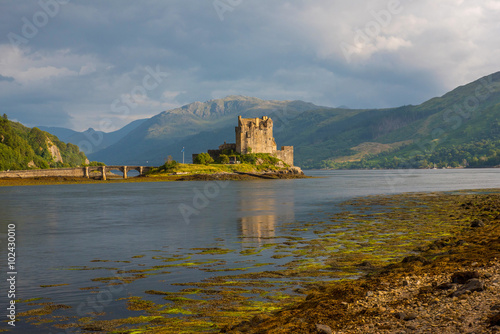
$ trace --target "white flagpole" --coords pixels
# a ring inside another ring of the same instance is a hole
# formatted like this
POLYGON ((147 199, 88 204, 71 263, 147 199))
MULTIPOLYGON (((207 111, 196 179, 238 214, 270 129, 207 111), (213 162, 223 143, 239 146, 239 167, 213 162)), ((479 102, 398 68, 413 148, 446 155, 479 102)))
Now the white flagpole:
POLYGON ((184 163, 184 146, 182 151, 183 155, 183 165, 184 163))

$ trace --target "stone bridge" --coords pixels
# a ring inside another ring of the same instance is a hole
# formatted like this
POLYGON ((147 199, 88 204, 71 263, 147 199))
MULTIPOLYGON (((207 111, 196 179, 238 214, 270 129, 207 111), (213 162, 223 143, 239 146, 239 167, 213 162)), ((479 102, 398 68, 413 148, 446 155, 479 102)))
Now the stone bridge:
POLYGON ((24 178, 47 177, 83 177, 90 178, 96 171, 102 180, 106 180, 107 178, 108 172, 116 170, 122 172, 124 179, 128 178, 128 172, 132 170, 136 170, 139 172, 139 176, 142 176, 155 167, 139 166, 123 166, 93 166, 73 168, 40 169, 26 170, 0 171, 0 178, 24 178))
POLYGON ((123 172, 123 178, 126 179, 128 178, 128 171, 135 170, 139 172, 139 176, 143 176, 146 173, 150 171, 153 167, 139 166, 101 166, 93 167, 84 167, 84 177, 89 178, 92 171, 99 171, 103 180, 107 180, 106 173, 114 170, 123 172))

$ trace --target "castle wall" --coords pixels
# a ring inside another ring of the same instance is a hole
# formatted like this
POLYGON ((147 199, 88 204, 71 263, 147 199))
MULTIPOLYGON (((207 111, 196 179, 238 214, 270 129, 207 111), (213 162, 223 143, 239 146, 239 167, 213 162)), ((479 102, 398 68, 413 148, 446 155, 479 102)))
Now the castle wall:
POLYGON ((282 145, 281 150, 277 150, 274 155, 276 157, 284 162, 290 166, 294 165, 293 159, 294 160, 293 156, 294 154, 293 146, 283 146, 282 145))
POLYGON ((218 150, 208 150, 207 152, 216 162, 220 157, 220 155, 225 154, 227 154, 232 151, 236 152, 236 144, 232 143, 228 144, 229 143, 225 143, 221 145, 220 145, 218 150))
POLYGON ((233 151, 236 152, 236 144, 234 143, 225 143, 219 146, 219 148, 220 151, 225 151, 225 150, 229 151, 233 151))

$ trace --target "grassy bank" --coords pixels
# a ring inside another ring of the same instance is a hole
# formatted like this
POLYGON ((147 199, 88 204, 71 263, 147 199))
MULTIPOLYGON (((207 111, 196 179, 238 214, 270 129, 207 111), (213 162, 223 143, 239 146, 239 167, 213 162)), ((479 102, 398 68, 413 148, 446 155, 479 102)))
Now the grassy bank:
POLYGON ((158 168, 147 175, 153 177, 172 175, 170 174, 211 174, 254 173, 275 172, 287 169, 285 168, 278 167, 272 164, 264 164, 258 165, 249 163, 229 164, 183 164, 174 162, 170 164, 166 163, 165 165, 158 168))

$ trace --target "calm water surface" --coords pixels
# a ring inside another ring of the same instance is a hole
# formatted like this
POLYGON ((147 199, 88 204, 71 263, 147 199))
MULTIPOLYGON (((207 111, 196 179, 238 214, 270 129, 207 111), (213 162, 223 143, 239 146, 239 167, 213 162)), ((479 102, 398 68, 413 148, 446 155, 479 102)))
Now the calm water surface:
MULTIPOLYGON (((239 250, 262 246, 268 237, 286 236, 288 223, 326 220, 336 212, 338 203, 354 197, 376 194, 429 191, 443 191, 500 187, 500 169, 473 170, 347 171, 308 171, 308 175, 321 177, 315 179, 208 182, 172 182, 4 187, 0 187, 0 253, 2 268, 6 268, 7 248, 7 224, 16 224, 17 242, 17 299, 42 298, 46 301, 73 306, 68 315, 80 316, 91 309, 86 301, 93 294, 79 288, 100 285, 90 279, 114 275, 117 269, 126 270, 142 265, 151 266, 159 264, 151 257, 193 253, 192 248, 218 247, 239 250), (67 270, 83 266, 113 268, 96 270, 67 270), (66 284, 62 286, 43 288, 41 285, 66 284)), ((194 268, 180 267, 173 269, 169 268, 169 273, 152 276, 115 289, 110 300, 104 303, 107 318, 130 315, 118 298, 142 294, 146 290, 153 289, 167 291, 179 290, 170 283, 199 281, 216 274, 201 271, 194 268)), ((19 321, 13 333, 59 333, 48 325, 34 327, 19 321)), ((226 267, 241 267, 239 252, 216 256, 226 261, 226 267)), ((283 262, 270 258, 272 253, 261 252, 253 257, 245 257, 245 261, 271 262, 277 265, 283 262)), ((0 279, 0 307, 5 311, 7 286, 5 279, 0 279)), ((31 307, 20 303, 17 312, 24 311, 31 307)), ((315 237, 310 230, 301 236, 308 238, 315 237)), ((272 264, 259 270, 273 270, 272 264)), ((1 270, 4 277, 7 270, 1 270)), ((8 326, 3 322, 0 328, 8 326)))

